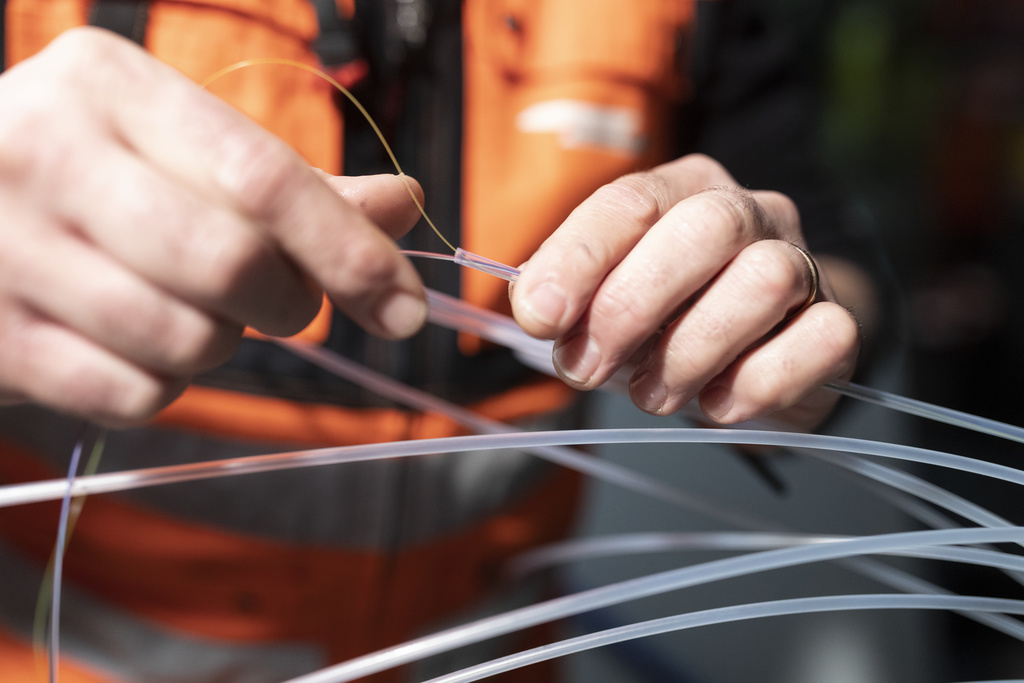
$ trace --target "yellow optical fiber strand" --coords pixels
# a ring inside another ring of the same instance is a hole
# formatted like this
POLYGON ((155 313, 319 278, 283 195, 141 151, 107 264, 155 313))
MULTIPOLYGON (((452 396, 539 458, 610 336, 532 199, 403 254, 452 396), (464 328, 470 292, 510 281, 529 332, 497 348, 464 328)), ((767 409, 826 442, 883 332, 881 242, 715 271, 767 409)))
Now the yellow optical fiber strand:
POLYGON ((328 74, 308 64, 294 60, 283 58, 254 58, 241 61, 221 69, 202 82, 202 87, 206 88, 215 81, 229 73, 246 67, 260 65, 284 65, 301 69, 321 78, 329 83, 346 97, 358 110, 370 125, 386 151, 414 203, 427 223, 435 233, 453 253, 458 250, 443 235, 435 225, 416 196, 394 153, 371 115, 348 89, 328 74))

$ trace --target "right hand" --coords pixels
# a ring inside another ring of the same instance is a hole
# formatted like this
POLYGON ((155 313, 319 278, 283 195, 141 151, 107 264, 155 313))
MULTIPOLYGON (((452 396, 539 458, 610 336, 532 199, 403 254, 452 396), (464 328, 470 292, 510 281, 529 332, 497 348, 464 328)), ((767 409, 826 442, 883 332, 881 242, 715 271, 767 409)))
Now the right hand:
POLYGON ((414 333, 426 317, 422 283, 392 241, 411 227, 418 215, 402 183, 392 175, 357 179, 331 178, 308 167, 293 151, 247 118, 129 42, 101 30, 84 28, 67 32, 39 54, 0 76, 0 402, 34 401, 107 424, 130 424, 151 416, 181 393, 192 375, 229 359, 246 325, 273 336, 298 333, 317 314, 324 290, 343 311, 372 333, 393 339, 414 333))

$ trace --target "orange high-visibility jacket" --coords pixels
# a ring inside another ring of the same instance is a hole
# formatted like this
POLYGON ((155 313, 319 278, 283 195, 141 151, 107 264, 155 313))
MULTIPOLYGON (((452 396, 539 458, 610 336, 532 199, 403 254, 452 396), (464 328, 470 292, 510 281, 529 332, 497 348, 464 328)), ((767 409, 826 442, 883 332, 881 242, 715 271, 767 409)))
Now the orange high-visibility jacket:
MULTIPOLYGON (((457 615, 492 588, 506 559, 530 546, 563 536, 573 516, 576 478, 518 454, 457 455, 252 476, 163 487, 88 500, 66 558, 62 680, 277 681, 407 639, 457 615)), ((508 264, 521 264, 580 201, 604 182, 663 160, 670 108, 687 94, 678 63, 678 39, 691 25, 691 0, 464 0, 462 11, 462 78, 461 212, 458 240, 464 248, 508 264)), ((262 341, 250 339, 228 367, 200 380, 149 426, 109 435, 102 467, 109 470, 313 447, 452 435, 460 431, 444 418, 403 410, 317 373, 262 341)), ((317 64, 311 45, 318 32, 316 13, 306 0, 170 0, 151 2, 143 42, 153 54, 198 81, 241 59, 274 56, 317 64)), ((511 368, 502 352, 449 336, 411 348, 354 337, 325 309, 306 335, 398 374, 434 388, 494 419, 520 422, 566 406, 571 394, 562 384, 511 368)), ((341 125, 333 90, 320 79, 286 67, 254 67, 229 74, 210 88, 294 146, 312 165, 340 173, 341 125)), ((28 640, 36 589, 55 535, 56 506, 36 505, 0 511, 0 681, 36 680, 28 640)), ((79 426, 35 406, 0 409, 0 482, 14 482, 61 475, 79 426)), ((9 0, 6 4, 6 62, 13 65, 37 52, 61 32, 89 22, 89 0, 9 0)), ((471 270, 461 273, 461 295, 477 305, 507 311, 506 284, 471 270)))

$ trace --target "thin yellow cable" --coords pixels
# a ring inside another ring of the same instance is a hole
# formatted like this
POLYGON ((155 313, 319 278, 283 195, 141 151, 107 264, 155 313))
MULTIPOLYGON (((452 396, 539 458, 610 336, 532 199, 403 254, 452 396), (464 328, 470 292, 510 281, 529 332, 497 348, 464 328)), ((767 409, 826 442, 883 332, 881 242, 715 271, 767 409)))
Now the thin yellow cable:
POLYGON ((201 85, 204 89, 220 78, 234 71, 256 65, 281 65, 295 67, 317 76, 328 82, 346 97, 357 109, 370 125, 383 146, 413 201, 423 217, 434 232, 453 252, 457 252, 456 247, 444 237, 425 211, 408 181, 406 176, 390 146, 373 118, 353 94, 344 86, 328 74, 308 64, 294 60, 283 58, 255 58, 241 61, 221 69, 203 81, 201 85))

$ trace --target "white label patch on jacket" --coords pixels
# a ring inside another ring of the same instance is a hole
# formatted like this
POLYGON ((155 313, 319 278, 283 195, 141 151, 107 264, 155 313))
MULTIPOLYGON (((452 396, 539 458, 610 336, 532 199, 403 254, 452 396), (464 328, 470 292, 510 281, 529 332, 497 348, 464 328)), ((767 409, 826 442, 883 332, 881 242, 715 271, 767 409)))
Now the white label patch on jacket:
POLYGON ((595 104, 581 100, 560 99, 537 103, 526 108, 517 114, 516 125, 520 131, 530 133, 559 133, 559 145, 567 149, 594 147, 632 156, 637 155, 643 149, 646 139, 642 132, 640 114, 634 109, 595 104))

